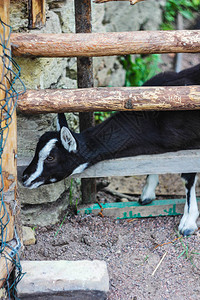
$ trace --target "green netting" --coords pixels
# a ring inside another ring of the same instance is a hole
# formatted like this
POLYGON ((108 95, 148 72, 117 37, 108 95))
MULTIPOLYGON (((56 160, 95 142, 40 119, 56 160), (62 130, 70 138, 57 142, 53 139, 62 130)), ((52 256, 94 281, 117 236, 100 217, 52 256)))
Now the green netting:
MULTIPOLYGON (((0 99, 0 169, 0 180, 1 184, 0 189, 0 210, 1 214, 0 221, 0 258, 3 258, 5 260, 7 269, 7 274, 6 278, 0 278, 0 281, 5 279, 5 285, 9 299, 13 295, 16 299, 15 293, 15 289, 17 284, 22 277, 22 271, 20 263, 19 254, 19 250, 21 246, 18 236, 16 228, 14 230, 15 235, 14 240, 8 243, 6 242, 7 232, 7 228, 10 218, 4 202, 4 186, 2 172, 2 155, 7 139, 9 127, 12 121, 12 115, 16 108, 17 101, 19 94, 25 93, 25 87, 23 83, 20 79, 20 69, 11 56, 11 52, 9 47, 10 41, 11 27, 6 24, 0 19, 0 25, 2 34, 0 37, 0 53, 3 55, 0 55, 0 63, 3 67, 0 76, 0 89, 4 91, 5 95, 5 99, 0 99), (13 283, 10 279, 11 275, 8 269, 8 262, 11 261, 14 266, 16 270, 16 275, 14 278, 13 283), (15 88, 17 85, 21 91, 17 92, 15 88), (7 32, 9 32, 8 38, 5 37, 7 32)), ((17 204, 15 203, 13 208, 13 212, 17 204)))

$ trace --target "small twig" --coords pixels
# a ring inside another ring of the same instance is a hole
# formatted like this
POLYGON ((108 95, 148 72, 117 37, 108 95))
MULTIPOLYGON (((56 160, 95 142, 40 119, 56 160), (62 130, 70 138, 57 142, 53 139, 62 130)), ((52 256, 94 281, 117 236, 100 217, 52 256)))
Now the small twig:
POLYGON ((130 201, 134 201, 138 202, 138 198, 136 197, 131 196, 121 193, 118 192, 114 190, 112 190, 108 188, 105 188, 102 190, 108 193, 121 198, 125 198, 129 200, 130 201))
POLYGON ((161 264, 165 257, 167 253, 168 252, 165 252, 160 261, 156 267, 152 274, 153 277, 155 273, 161 264))
POLYGON ((135 5, 135 4, 140 2, 145 0, 95 0, 92 2, 97 3, 104 3, 114 1, 129 1, 131 5, 135 5))
POLYGON ((183 236, 181 235, 180 237, 176 238, 171 241, 163 243, 164 244, 159 244, 156 246, 155 246, 154 250, 158 247, 164 246, 165 245, 170 244, 177 240, 181 239, 183 236))
POLYGON ((96 200, 97 204, 99 205, 101 209, 99 213, 98 214, 99 216, 104 217, 103 212, 103 208, 101 204, 97 198, 96 200))

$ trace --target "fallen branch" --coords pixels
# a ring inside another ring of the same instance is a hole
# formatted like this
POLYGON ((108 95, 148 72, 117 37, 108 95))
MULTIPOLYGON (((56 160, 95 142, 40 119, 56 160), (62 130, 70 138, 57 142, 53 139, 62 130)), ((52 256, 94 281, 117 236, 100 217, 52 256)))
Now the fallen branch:
POLYGON ((136 5, 135 4, 140 2, 145 0, 95 0, 92 2, 96 3, 100 4, 98 3, 104 3, 114 1, 130 1, 131 6, 132 5, 136 5))
POLYGON ((108 188, 105 188, 102 190, 110 194, 111 194, 120 198, 125 198, 129 200, 129 201, 133 201, 138 202, 138 198, 136 197, 130 196, 126 194, 120 193, 114 190, 112 190, 108 188))

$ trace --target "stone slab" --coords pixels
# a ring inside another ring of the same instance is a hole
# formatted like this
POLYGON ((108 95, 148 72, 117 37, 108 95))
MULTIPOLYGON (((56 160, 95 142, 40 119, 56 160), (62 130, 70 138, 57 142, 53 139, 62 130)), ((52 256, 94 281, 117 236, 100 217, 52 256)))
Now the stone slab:
POLYGON ((17 286, 17 294, 20 299, 29 299, 34 297, 34 299, 51 299, 66 299, 106 299, 106 294, 109 290, 109 278, 106 263, 103 261, 96 260, 90 261, 86 260, 76 261, 69 261, 61 260, 59 261, 21 261, 22 269, 26 274, 17 286))

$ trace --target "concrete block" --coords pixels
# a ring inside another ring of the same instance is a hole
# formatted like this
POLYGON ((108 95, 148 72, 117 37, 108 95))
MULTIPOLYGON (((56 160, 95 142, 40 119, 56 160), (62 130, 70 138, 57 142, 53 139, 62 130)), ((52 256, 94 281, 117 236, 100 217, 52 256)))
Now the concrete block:
POLYGON ((97 260, 91 261, 86 260, 78 261, 68 261, 62 260, 60 261, 21 261, 22 269, 26 274, 22 280, 18 283, 17 289, 18 297, 21 299, 73 299, 92 299, 106 299, 106 294, 109 289, 109 280, 106 262, 97 260))

